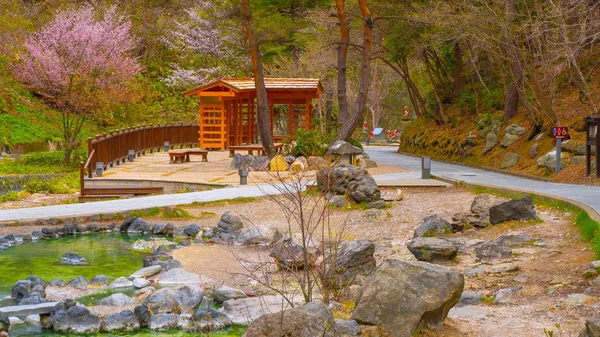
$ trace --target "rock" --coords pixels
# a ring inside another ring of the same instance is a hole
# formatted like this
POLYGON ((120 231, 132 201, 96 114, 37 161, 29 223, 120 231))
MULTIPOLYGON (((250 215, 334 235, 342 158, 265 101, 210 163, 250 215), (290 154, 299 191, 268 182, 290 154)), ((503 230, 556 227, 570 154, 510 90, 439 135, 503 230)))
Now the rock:
POLYGON ((157 235, 162 235, 166 234, 164 232, 166 226, 162 224, 154 224, 152 228, 152 234, 157 235))
POLYGON ((367 168, 372 168, 377 167, 377 163, 374 161, 370 159, 366 158, 359 158, 356 163, 358 167, 369 169, 367 168))
POLYGON ((159 265, 155 265, 153 266, 145 267, 141 269, 138 270, 131 275, 131 278, 144 278, 153 276, 160 273, 162 269, 163 268, 159 265))
POLYGON ((246 298, 247 296, 243 291, 226 286, 223 285, 214 290, 213 295, 213 299, 218 302, 224 302, 228 300, 233 299, 246 298))
POLYGON ((336 318, 334 319, 336 326, 336 328, 337 332, 343 335, 348 336, 360 336, 361 334, 361 328, 358 323, 354 320, 345 320, 340 318, 336 318))
POLYGON ((487 241, 475 248, 475 254, 480 260, 488 262, 492 262, 498 260, 508 259, 512 257, 512 250, 505 243, 501 242, 491 241, 487 241))
POLYGON ((281 235, 275 226, 271 225, 263 226, 257 226, 251 225, 241 230, 235 239, 233 243, 235 245, 262 245, 266 246, 270 245, 274 243, 281 238, 281 235))
POLYGON ((148 327, 151 318, 151 314, 150 311, 146 305, 139 305, 134 308, 134 314, 137 319, 139 322, 141 327, 148 327))
POLYGON ((381 193, 375 181, 366 169, 357 167, 347 164, 337 164, 331 170, 331 172, 327 169, 320 170, 317 174, 317 182, 320 189, 326 191, 341 195, 348 194, 355 202, 369 202, 379 200, 381 193))
POLYGON ((309 168, 309 164, 307 159, 303 156, 300 156, 294 160, 291 164, 292 171, 299 172, 310 169, 309 168))
POLYGON ((16 300, 20 300, 28 296, 31 291, 31 282, 27 280, 21 280, 16 282, 11 291, 11 297, 16 300))
POLYGON ((579 337, 600 337, 600 316, 595 316, 585 321, 585 327, 581 334, 580 333, 579 337))
POLYGON ((495 265, 490 268, 486 271, 493 274, 498 273, 503 273, 517 271, 519 270, 519 266, 515 263, 503 263, 501 264, 495 265))
POLYGON ((116 314, 110 315, 103 318, 100 327, 101 331, 106 332, 134 331, 140 328, 140 324, 135 315, 133 311, 129 310, 125 310, 116 314))
POLYGON ((174 329, 178 326, 178 322, 177 315, 172 313, 168 313, 166 314, 158 314, 152 315, 149 324, 149 329, 157 331, 165 331, 169 330, 174 329))
POLYGON ((252 156, 249 169, 252 171, 269 171, 270 165, 270 159, 266 156, 252 156))
POLYGON ((50 286, 57 287, 64 287, 66 286, 66 282, 63 280, 51 280, 49 283, 50 286))
POLYGON ((339 336, 336 327, 333 315, 329 309, 321 302, 312 302, 301 306, 285 310, 280 313, 267 314, 260 317, 250 324, 244 336, 249 337, 278 336, 301 337, 312 337, 317 336, 328 337, 339 336))
POLYGON ((153 248, 153 244, 151 242, 141 239, 137 239, 132 245, 131 249, 136 252, 143 252, 148 253, 152 252, 153 248))
POLYGON ((530 158, 535 158, 538 154, 538 142, 534 143, 530 150, 530 158))
POLYGON ((220 311, 215 310, 211 308, 207 308, 206 305, 202 305, 194 314, 192 320, 194 325, 193 330, 199 330, 202 332, 212 332, 220 330, 232 325, 232 321, 227 315, 220 311))
POLYGON ((69 286, 79 289, 86 289, 89 282, 85 277, 81 276, 80 276, 70 280, 67 284, 69 286))
POLYGON ((147 306, 152 313, 186 313, 193 314, 196 310, 202 300, 204 293, 203 289, 198 285, 185 285, 174 288, 163 288, 156 291, 147 297, 143 304, 147 306))
POLYGON ((144 257, 144 267, 155 266, 160 266, 163 271, 169 271, 169 270, 182 267, 182 264, 178 261, 173 259, 172 257, 165 254, 165 256, 157 255, 153 254, 153 255, 144 257))
POLYGON ((367 204, 367 208, 381 209, 386 207, 386 202, 383 200, 378 200, 370 202, 367 204))
POLYGON ((108 284, 109 282, 109 280, 107 276, 105 275, 96 275, 90 282, 90 284, 95 285, 101 285, 108 284))
POLYGON ((488 194, 480 194, 475 197, 471 205, 470 209, 473 213, 477 215, 484 221, 489 221, 489 211, 492 206, 496 204, 488 194))
POLYGON ((285 162, 289 164, 292 164, 296 159, 297 158, 291 155, 288 155, 284 157, 285 162))
POLYGON ((527 219, 537 219, 535 207, 533 201, 529 195, 519 199, 512 200, 490 207, 490 223, 495 224, 507 221, 527 219))
POLYGON ((45 297, 45 293, 41 294, 35 293, 33 293, 28 296, 20 301, 19 304, 20 306, 25 305, 35 305, 49 302, 43 297, 45 297))
POLYGON ((483 298, 483 296, 482 295, 475 292, 466 291, 461 294, 459 301, 456 305, 458 307, 467 305, 471 305, 480 303, 483 298))
POLYGON ((529 243, 533 242, 535 238, 528 234, 520 232, 510 232, 500 236, 493 241, 495 241, 499 243, 503 243, 507 245, 507 246, 518 245, 529 243))
POLYGON ((127 233, 130 234, 138 234, 151 233, 152 229, 151 225, 147 223, 144 219, 137 217, 131 222, 131 223, 129 227, 127 229, 127 233))
POLYGON ((335 195, 328 200, 328 204, 334 207, 341 208, 346 207, 346 200, 343 196, 335 195))
POLYGON ((584 156, 575 156, 571 158, 571 163, 575 165, 582 165, 586 163, 586 157, 584 156))
POLYGON ((121 306, 133 304, 136 304, 136 302, 128 296, 124 294, 120 293, 115 293, 103 299, 98 302, 99 305, 112 306, 121 306))
POLYGON ((510 303, 514 294, 523 288, 521 287, 517 288, 510 288, 500 289, 495 295, 495 299, 494 297, 493 303, 506 304, 510 303))
POLYGON ((0 313, 0 332, 8 332, 10 328, 10 322, 9 317, 5 314, 1 312, 0 313))
POLYGON ((318 256, 318 248, 315 242, 311 238, 307 238, 307 243, 308 251, 305 252, 304 248, 301 242, 292 236, 289 235, 277 241, 271 249, 269 256, 273 257, 280 268, 288 269, 303 268, 305 261, 305 253, 309 263, 312 265, 318 256))
POLYGON ((164 235, 169 236, 174 236, 176 232, 176 228, 177 229, 173 224, 169 223, 167 224, 166 224, 163 231, 164 235))
POLYGON ((184 231, 185 234, 191 237, 195 237, 200 231, 200 227, 196 224, 191 224, 185 228, 184 231))
MULTIPOLYGON (((266 314, 277 313, 289 307, 289 305, 285 299, 280 295, 270 295, 272 296, 253 297, 228 300, 223 303, 223 308, 222 310, 234 323, 247 325, 261 316, 266 314)), ((297 298, 294 302, 295 305, 299 304, 297 298)))
POLYGON ((387 260, 378 267, 368 278, 358 295, 352 318, 360 324, 375 325, 382 327, 396 337, 411 337, 416 330, 420 328, 435 325, 440 325, 447 315, 449 310, 458 302, 464 287, 464 280, 463 275, 440 266, 422 262, 414 262, 395 260, 387 260))
POLYGON ((505 154, 504 158, 502 162, 501 167, 502 169, 509 168, 515 165, 516 165, 520 158, 519 154, 511 152, 505 154))
POLYGON ((329 167, 329 165, 326 160, 322 157, 316 156, 309 156, 307 162, 308 160, 308 166, 309 170, 320 170, 325 169, 329 167))
POLYGON ((133 285, 138 289, 147 287, 151 285, 151 282, 143 278, 137 278, 133 280, 133 285))
POLYGON ((414 231, 414 238, 425 236, 425 237, 434 236, 438 234, 447 234, 452 232, 452 227, 450 223, 437 215, 433 215, 427 217, 423 219, 423 223, 414 231))
POLYGON ((143 302, 148 296, 154 292, 155 292, 155 288, 151 286, 147 286, 138 290, 134 293, 133 298, 136 302, 143 302))
POLYGON ((516 124, 513 124, 505 128, 505 132, 509 134, 522 136, 521 135, 525 134, 526 130, 524 127, 521 127, 516 124))
POLYGON ((70 252, 66 252, 61 258, 61 263, 67 265, 75 266, 88 264, 88 261, 83 257, 77 254, 70 252))
POLYGON ((376 262, 374 257, 375 245, 371 242, 367 240, 344 241, 336 254, 333 264, 329 264, 326 273, 328 279, 331 286, 342 288, 349 285, 359 278, 369 275, 376 267, 376 262))
POLYGON ((496 134, 489 132, 486 136, 486 142, 485 147, 483 151, 483 154, 485 154, 491 150, 498 142, 498 138, 497 138, 496 134))
POLYGON ((281 155, 276 155, 275 157, 271 159, 270 166, 270 171, 275 172, 283 171, 287 171, 290 168, 284 157, 281 155))
POLYGON ((78 334, 90 334, 99 332, 100 328, 100 321, 98 317, 90 313, 88 309, 80 306, 72 306, 65 310, 63 309, 56 310, 52 315, 53 328, 55 332, 60 332, 78 334))
POLYGON ((114 281, 108 286, 111 288, 118 288, 129 287, 133 287, 133 282, 128 279, 124 277, 120 277, 114 281))
POLYGON ((212 232, 214 238, 220 239, 228 243, 232 243, 235 239, 244 226, 242 219, 235 213, 230 211, 223 213, 217 225, 212 232))
POLYGON ((583 294, 569 294, 565 300, 565 304, 568 306, 578 306, 591 303, 595 301, 594 297, 583 294))
POLYGON ((86 231, 94 233, 95 232, 99 232, 101 230, 101 226, 99 224, 95 223, 91 223, 86 226, 86 231))
POLYGON ((519 141, 519 136, 506 133, 502 139, 500 143, 501 146, 506 148, 510 146, 516 142, 518 139, 519 141))
POLYGON ((200 284, 202 280, 201 280, 200 276, 194 273, 188 271, 182 268, 176 268, 169 270, 162 274, 159 279, 159 285, 167 285, 190 284, 200 284))
POLYGON ((488 308, 479 306, 470 305, 460 307, 455 307, 450 310, 448 316, 454 319, 458 319, 467 321, 471 321, 475 319, 481 320, 488 316, 490 316, 494 313, 488 308))
POLYGON ((241 169, 244 162, 243 157, 244 156, 238 153, 235 153, 233 158, 230 164, 230 168, 236 170, 241 169))
POLYGON ((452 243, 445 239, 428 237, 417 237, 407 243, 407 248, 418 260, 430 262, 433 261, 445 261, 450 260, 456 257, 458 250, 452 243))

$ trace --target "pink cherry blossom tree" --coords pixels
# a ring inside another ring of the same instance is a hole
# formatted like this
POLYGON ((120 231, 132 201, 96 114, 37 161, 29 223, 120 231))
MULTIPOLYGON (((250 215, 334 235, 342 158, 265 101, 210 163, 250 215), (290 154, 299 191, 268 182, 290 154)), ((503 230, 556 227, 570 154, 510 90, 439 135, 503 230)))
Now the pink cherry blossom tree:
POLYGON ((15 69, 15 75, 46 101, 48 105, 60 111, 65 152, 65 164, 69 163, 73 150, 77 148, 79 134, 86 121, 97 111, 102 102, 127 99, 127 85, 141 69, 138 59, 130 54, 135 46, 135 41, 131 34, 131 24, 126 17, 117 13, 115 7, 109 8, 99 20, 96 16, 94 9, 89 6, 69 11, 59 11, 52 21, 26 39, 25 44, 26 53, 15 69))

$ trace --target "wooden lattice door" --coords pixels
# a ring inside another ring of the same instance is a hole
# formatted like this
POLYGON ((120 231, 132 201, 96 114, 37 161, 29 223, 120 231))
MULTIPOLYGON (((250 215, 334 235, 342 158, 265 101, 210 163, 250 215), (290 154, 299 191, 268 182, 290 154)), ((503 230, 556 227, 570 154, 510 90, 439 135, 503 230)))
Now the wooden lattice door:
POLYGON ((227 122, 222 103, 216 104, 211 104, 203 103, 200 105, 199 120, 199 124, 200 128, 199 133, 199 138, 200 148, 226 149, 226 130, 227 122))

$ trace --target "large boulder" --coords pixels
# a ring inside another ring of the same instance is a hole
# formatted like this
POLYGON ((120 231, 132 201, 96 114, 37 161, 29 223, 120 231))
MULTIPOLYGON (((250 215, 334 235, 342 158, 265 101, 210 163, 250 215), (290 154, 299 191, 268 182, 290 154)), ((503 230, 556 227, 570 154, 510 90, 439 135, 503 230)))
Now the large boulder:
MULTIPOLYGON (((269 295, 271 296, 253 297, 227 300, 223 304, 223 308, 222 310, 234 323, 239 324, 247 325, 261 316, 267 314, 277 313, 290 307, 289 302, 280 295, 269 295)), ((299 303, 297 297, 293 305, 298 305, 299 303)))
POLYGON ((329 166, 328 162, 322 157, 316 156, 311 156, 307 158, 308 165, 310 170, 320 170, 328 168, 329 166))
POLYGON ((174 288, 163 288, 158 290, 147 297, 144 302, 144 303, 152 313, 186 313, 193 314, 196 310, 202 300, 204 293, 203 289, 198 285, 185 285, 174 288))
POLYGON ((193 325, 192 330, 199 330, 202 332, 208 332, 208 333, 220 330, 232 325, 232 321, 227 315, 220 311, 215 310, 203 304, 198 309, 194 314, 192 319, 193 325))
POLYGON ((234 245, 262 245, 267 246, 273 244, 281 238, 281 235, 275 226, 271 225, 263 226, 250 225, 240 231, 233 242, 234 245))
POLYGON ((486 142, 485 147, 483 151, 483 154, 485 154, 491 150, 498 142, 498 138, 497 138, 496 134, 489 132, 486 136, 486 142))
POLYGON ((327 276, 329 280, 329 285, 335 287, 343 287, 349 285, 359 278, 369 275, 376 267, 376 262, 374 257, 375 245, 371 242, 367 240, 344 241, 336 254, 335 258, 328 267, 327 272, 327 276))
POLYGON ((149 324, 149 329, 157 331, 165 331, 169 330, 174 329, 178 326, 178 318, 176 314, 172 313, 167 313, 165 314, 155 314, 151 316, 149 324))
POLYGON ((112 306, 118 306, 118 307, 126 305, 136 304, 136 302, 128 296, 122 293, 115 293, 103 299, 98 302, 99 305, 112 306))
POLYGON ((311 265, 313 264, 319 255, 319 250, 317 244, 310 238, 305 239, 307 248, 306 251, 301 241, 292 236, 288 235, 276 242, 270 251, 270 256, 274 258, 279 267, 286 269, 304 268, 306 262, 311 265))
POLYGON ((526 130, 524 127, 519 126, 516 124, 512 124, 505 128, 505 132, 509 134, 516 135, 520 135, 518 136, 525 134, 526 130))
POLYGON ((423 219, 423 223, 414 231, 414 238, 425 236, 428 237, 435 236, 441 234, 446 234, 452 232, 452 225, 447 221, 442 218, 438 215, 433 215, 427 217, 423 219))
POLYGON ((212 230, 212 234, 213 238, 218 239, 224 241, 228 243, 232 243, 243 228, 244 224, 242 220, 235 212, 228 211, 223 213, 216 227, 212 230))
POLYGON ((246 337, 277 337, 281 336, 296 337, 312 337, 316 336, 327 337, 341 336, 336 330, 336 326, 333 315, 326 305, 320 302, 312 302, 303 306, 285 310, 280 313, 275 313, 264 315, 251 323, 244 335, 246 337))
POLYGON ((134 217, 124 221, 119 228, 120 232, 131 234, 135 234, 150 233, 152 232, 152 226, 143 219, 138 217, 134 217))
POLYGON ((515 143, 519 138, 519 136, 518 135, 514 135, 507 133, 506 133, 499 144, 503 147, 508 147, 515 143))
POLYGON ((131 278, 150 277, 160 273, 162 271, 162 267, 159 265, 155 265, 153 266, 145 267, 138 270, 131 275, 131 278))
POLYGON ((320 189, 342 195, 348 194, 355 202, 371 202, 381 199, 381 193, 375 181, 366 169, 347 164, 339 164, 334 166, 331 170, 325 169, 320 170, 317 174, 317 182, 320 189))
POLYGON ((159 285, 172 285, 195 284, 201 284, 202 282, 200 275, 190 272, 182 268, 176 268, 169 270, 162 274, 159 279, 159 285))
POLYGON ((394 337, 412 337, 418 329, 432 325, 440 325, 447 315, 449 310, 458 302, 464 287, 464 275, 443 267, 423 262, 414 262, 395 260, 387 260, 373 272, 359 292, 352 318, 361 324, 380 326, 385 329, 394 337))
POLYGON ((115 314, 107 316, 102 319, 100 327, 101 331, 106 332, 111 332, 132 331, 136 330, 140 328, 140 324, 135 315, 133 311, 129 310, 125 310, 115 314))
POLYGON ((270 171, 278 172, 281 171, 287 171, 290 167, 284 156, 280 155, 276 155, 270 162, 270 171))
POLYGON ((78 276, 78 277, 72 279, 66 284, 69 286, 73 287, 77 289, 86 289, 89 283, 89 282, 86 278, 82 276, 78 276))
POLYGON ((520 155, 516 153, 512 152, 508 152, 510 153, 505 154, 504 158, 501 164, 501 169, 509 168, 516 165, 520 159, 520 155))
POLYGON ((31 282, 28 280, 21 280, 16 282, 11 291, 11 297, 16 300, 20 300, 28 296, 31 291, 32 285, 31 287, 31 282))
POLYGON ((579 336, 580 337, 600 337, 600 316, 595 316, 585 321, 585 327, 584 329, 579 336))
POLYGON ((408 242, 407 247, 409 250, 418 260, 430 262, 435 261, 445 261, 450 260, 456 257, 458 250, 458 248, 449 241, 441 238, 423 237, 418 237, 408 242))
POLYGON ((489 221, 489 209, 496 203, 492 199, 490 195, 486 194, 478 194, 474 199, 470 207, 471 212, 477 215, 484 221, 489 221))
POLYGON ((527 219, 538 219, 533 201, 531 197, 528 195, 520 199, 511 200, 491 207, 489 211, 490 219, 490 224, 496 224, 507 221, 527 219))
MULTIPOLYGON (((80 306, 72 306, 66 309, 63 307, 53 312, 52 317, 53 328, 55 332, 59 332, 77 334, 90 334, 99 332, 101 323, 98 316, 91 314, 87 308, 80 306)), ((56 306, 60 306, 63 304, 61 303, 56 306)))
POLYGON ((246 298, 247 296, 244 292, 238 289, 237 289, 222 285, 214 290, 213 293, 213 299, 218 302, 224 302, 228 300, 233 299, 246 298))

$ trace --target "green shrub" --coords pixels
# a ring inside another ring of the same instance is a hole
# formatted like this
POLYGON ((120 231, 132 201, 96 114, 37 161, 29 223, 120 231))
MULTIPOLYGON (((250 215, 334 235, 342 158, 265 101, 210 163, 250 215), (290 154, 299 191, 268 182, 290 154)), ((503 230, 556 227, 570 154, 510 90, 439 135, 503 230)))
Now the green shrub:
POLYGON ((300 156, 300 155, 308 157, 311 156, 320 156, 324 154, 326 150, 325 141, 324 137, 319 131, 315 130, 308 130, 300 129, 296 131, 295 139, 296 143, 291 149, 289 154, 296 156, 300 156))
POLYGON ((17 201, 21 199, 22 199, 22 197, 19 192, 13 191, 12 191, 0 196, 0 202, 17 201))
POLYGON ((65 175, 51 178, 47 179, 36 178, 31 180, 24 185, 23 190, 30 193, 40 193, 63 194, 69 194, 74 192, 79 189, 79 173, 72 173, 65 175))

